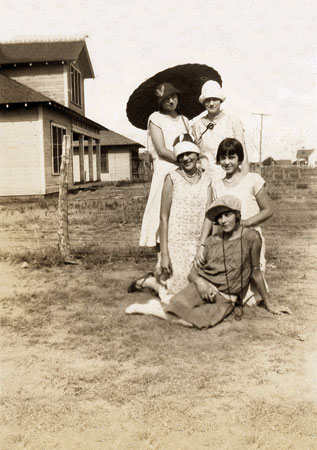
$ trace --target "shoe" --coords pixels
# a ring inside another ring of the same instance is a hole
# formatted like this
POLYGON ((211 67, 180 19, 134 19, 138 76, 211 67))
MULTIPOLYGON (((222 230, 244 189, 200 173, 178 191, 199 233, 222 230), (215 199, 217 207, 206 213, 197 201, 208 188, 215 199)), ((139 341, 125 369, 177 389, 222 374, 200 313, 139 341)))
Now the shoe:
POLYGON ((145 280, 151 277, 154 277, 154 273, 152 272, 148 272, 145 276, 133 281, 128 287, 127 291, 128 293, 132 293, 139 290, 142 290, 145 280), (138 286, 137 285, 138 281, 143 279, 142 283, 138 286))

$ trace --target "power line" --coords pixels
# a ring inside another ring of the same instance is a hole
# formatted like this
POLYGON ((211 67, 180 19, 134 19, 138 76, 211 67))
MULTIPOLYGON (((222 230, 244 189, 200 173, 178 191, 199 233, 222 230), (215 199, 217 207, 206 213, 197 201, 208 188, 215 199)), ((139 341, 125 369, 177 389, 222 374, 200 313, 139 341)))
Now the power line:
POLYGON ((262 164, 262 143, 263 125, 263 116, 268 116, 271 114, 259 113, 252 113, 253 115, 257 115, 261 116, 260 136, 259 151, 259 158, 260 168, 262 164))

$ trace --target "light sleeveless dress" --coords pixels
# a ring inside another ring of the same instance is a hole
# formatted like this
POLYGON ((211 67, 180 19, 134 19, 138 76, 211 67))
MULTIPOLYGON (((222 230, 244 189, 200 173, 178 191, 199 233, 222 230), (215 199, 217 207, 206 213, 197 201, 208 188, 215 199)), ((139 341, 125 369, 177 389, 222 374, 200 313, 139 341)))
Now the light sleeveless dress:
MULTIPOLYGON (((205 215, 208 193, 208 188, 211 182, 209 177, 206 172, 202 172, 201 178, 196 184, 192 184, 185 180, 178 171, 173 171, 169 173, 173 184, 172 202, 170 212, 168 226, 168 248, 172 266, 173 274, 166 282, 168 294, 173 295, 185 287, 188 283, 188 276, 192 266, 200 240, 201 231, 205 215)), ((161 291, 160 293, 161 300, 164 301, 161 291)))
POLYGON ((178 167, 174 164, 164 160, 159 156, 153 143, 151 137, 149 130, 149 124, 152 123, 161 129, 165 142, 165 147, 172 151, 174 141, 181 133, 186 133, 189 128, 188 119, 180 115, 175 118, 158 112, 153 112, 149 118, 148 123, 148 133, 147 148, 150 152, 153 158, 153 164, 154 168, 149 196, 143 218, 139 244, 140 246, 155 247, 157 242, 160 217, 161 194, 165 178, 168 172, 178 167))

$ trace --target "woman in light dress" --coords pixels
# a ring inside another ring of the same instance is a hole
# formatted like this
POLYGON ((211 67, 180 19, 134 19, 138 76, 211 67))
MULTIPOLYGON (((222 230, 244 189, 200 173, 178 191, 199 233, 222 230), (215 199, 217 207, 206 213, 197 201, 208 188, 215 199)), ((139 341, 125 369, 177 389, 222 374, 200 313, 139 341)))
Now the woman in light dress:
POLYGON ((243 125, 239 119, 225 112, 222 108, 222 104, 226 98, 223 90, 216 81, 209 80, 202 86, 201 94, 198 101, 205 106, 207 112, 204 116, 194 120, 192 130, 198 145, 201 151, 201 158, 204 169, 211 169, 211 176, 213 179, 222 178, 225 174, 220 166, 216 166, 216 157, 218 146, 223 139, 230 137, 238 139, 243 145, 245 157, 242 166, 242 172, 249 172, 249 163, 245 145, 245 141, 243 125))
POLYGON ((159 228, 161 195, 165 177, 168 172, 177 168, 175 156, 173 152, 173 141, 182 133, 186 133, 189 129, 188 119, 178 113, 178 98, 179 90, 169 83, 162 83, 156 87, 154 94, 157 98, 158 106, 159 111, 152 113, 148 120, 148 148, 153 158, 153 163, 154 169, 149 196, 143 218, 140 237, 139 246, 156 247, 159 253, 158 233, 159 228))
MULTIPOLYGON (((187 278, 192 266, 198 246, 208 200, 212 197, 211 188, 211 181, 209 175, 201 168, 199 159, 200 149, 195 145, 193 136, 187 133, 176 138, 174 149, 174 154, 179 166, 176 170, 171 170, 165 179, 162 195, 160 218, 161 268, 161 276, 159 280, 151 276, 143 282, 141 287, 149 287, 158 292, 161 302, 168 303, 169 299, 188 284, 187 278)), ((147 314, 151 311, 163 311, 159 300, 154 299, 146 304, 134 304, 127 308, 126 313, 142 313, 147 314)))

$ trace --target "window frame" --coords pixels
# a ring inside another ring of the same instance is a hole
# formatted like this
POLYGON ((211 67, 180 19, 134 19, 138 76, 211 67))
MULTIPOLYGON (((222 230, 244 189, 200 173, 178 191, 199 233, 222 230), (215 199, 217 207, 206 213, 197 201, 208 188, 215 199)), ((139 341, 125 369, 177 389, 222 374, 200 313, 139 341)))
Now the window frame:
POLYGON ((80 71, 74 65, 70 64, 70 73, 71 95, 71 102, 80 107, 84 106, 83 105, 82 98, 82 75, 80 71))
POLYGON ((62 157, 62 148, 63 136, 67 134, 67 129, 66 127, 56 123, 52 122, 51 123, 51 145, 52 155, 51 153, 52 160, 51 158, 52 164, 52 175, 57 176, 61 175, 60 174, 60 170, 62 157), (56 130, 56 143, 54 143, 54 136, 55 134, 53 128, 57 129, 56 130), (58 139, 59 135, 58 131, 61 130, 61 134, 60 135, 61 139, 60 143, 58 139), (55 160, 56 162, 56 169, 58 170, 55 170, 55 160), (56 156, 54 156, 55 151, 56 152, 56 156))
POLYGON ((109 174, 109 151, 107 150, 101 150, 100 159, 100 170, 101 174, 109 174), (105 168, 107 169, 103 170, 105 166, 105 168))

